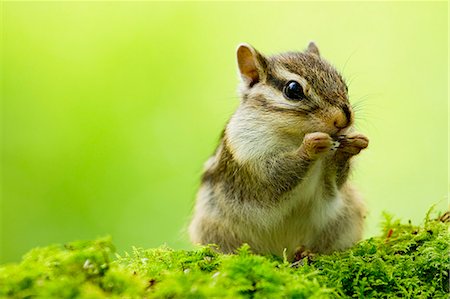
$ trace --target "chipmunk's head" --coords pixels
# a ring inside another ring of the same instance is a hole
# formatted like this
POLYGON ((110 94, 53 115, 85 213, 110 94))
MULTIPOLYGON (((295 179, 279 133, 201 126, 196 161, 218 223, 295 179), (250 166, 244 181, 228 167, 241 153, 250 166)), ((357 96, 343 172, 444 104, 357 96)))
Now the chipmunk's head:
POLYGON ((254 118, 260 118, 274 126, 279 132, 288 136, 303 136, 307 133, 319 131, 334 135, 338 135, 345 132, 353 123, 353 113, 348 100, 348 89, 340 74, 328 62, 321 58, 317 47, 312 41, 304 52, 292 52, 266 57, 249 45, 241 44, 237 50, 237 60, 242 81, 240 90, 242 99, 241 106, 254 118))

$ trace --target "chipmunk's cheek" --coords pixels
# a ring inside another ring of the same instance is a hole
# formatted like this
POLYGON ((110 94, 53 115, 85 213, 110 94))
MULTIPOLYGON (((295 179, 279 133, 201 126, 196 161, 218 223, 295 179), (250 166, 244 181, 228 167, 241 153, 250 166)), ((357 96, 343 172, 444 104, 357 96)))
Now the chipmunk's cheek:
POLYGON ((282 133, 282 134, 295 136, 300 135, 304 132, 304 122, 303 122, 296 118, 290 117, 277 117, 279 118, 273 120, 271 126, 271 127, 274 132, 282 133))
POLYGON ((307 134, 309 133, 320 132, 326 133, 330 135, 330 131, 326 124, 324 123, 322 119, 317 117, 318 116, 310 116, 306 118, 301 118, 301 120, 298 127, 302 133, 306 135, 307 134))

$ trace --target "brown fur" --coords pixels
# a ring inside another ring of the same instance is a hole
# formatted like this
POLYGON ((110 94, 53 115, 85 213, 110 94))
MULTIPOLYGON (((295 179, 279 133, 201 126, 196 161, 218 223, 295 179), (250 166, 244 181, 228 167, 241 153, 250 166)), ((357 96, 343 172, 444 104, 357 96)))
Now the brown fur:
POLYGON ((349 247, 361 237, 364 217, 364 206, 360 198, 347 181, 351 166, 351 157, 357 154, 368 145, 368 139, 363 135, 352 131, 353 115, 348 100, 347 87, 341 76, 333 67, 320 57, 318 47, 311 43, 305 53, 294 52, 265 57, 248 45, 241 45, 238 50, 238 63, 242 78, 241 104, 226 126, 220 143, 215 153, 207 162, 198 194, 195 214, 189 229, 192 241, 201 244, 216 243, 223 252, 231 252, 242 244, 247 242, 256 252, 282 255, 284 250, 291 259, 294 255, 296 248, 301 247, 316 252, 329 252, 349 247), (282 90, 290 80, 298 81, 301 85, 306 98, 294 101, 285 97, 282 90), (340 146, 334 151, 331 146, 338 135, 344 135, 339 138, 340 146))

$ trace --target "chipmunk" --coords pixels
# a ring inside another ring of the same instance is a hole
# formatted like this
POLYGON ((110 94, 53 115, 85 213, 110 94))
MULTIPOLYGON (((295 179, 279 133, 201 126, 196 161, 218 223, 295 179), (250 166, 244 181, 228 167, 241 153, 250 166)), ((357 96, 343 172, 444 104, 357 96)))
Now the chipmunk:
POLYGON ((220 142, 213 156, 206 162, 197 197, 194 216, 189 227, 191 242, 202 244, 217 244, 222 252, 230 253, 246 242, 253 251, 260 254, 286 255, 290 259, 294 258, 299 247, 314 253, 328 253, 350 247, 361 238, 365 213, 364 202, 348 182, 352 158, 368 146, 368 138, 353 130, 354 114, 348 99, 348 89, 342 77, 335 68, 322 58, 316 45, 312 41, 304 52, 289 52, 267 57, 248 44, 241 44, 237 50, 237 61, 241 79, 240 90, 241 102, 224 129, 220 142))

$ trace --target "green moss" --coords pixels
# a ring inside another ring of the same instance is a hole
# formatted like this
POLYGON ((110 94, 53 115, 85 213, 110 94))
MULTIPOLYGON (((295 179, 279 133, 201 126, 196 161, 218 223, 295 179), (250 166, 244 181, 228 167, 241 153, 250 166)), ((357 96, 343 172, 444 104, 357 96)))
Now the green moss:
POLYGON ((166 248, 148 249, 133 248, 133 253, 113 256, 114 249, 110 237, 86 242, 74 242, 63 246, 57 245, 34 249, 27 253, 20 264, 11 264, 0 267, 0 297, 23 298, 212 298, 324 298, 348 297, 367 298, 443 298, 449 295, 449 244, 448 223, 429 219, 429 215, 421 226, 401 223, 386 215, 382 236, 360 242, 347 251, 315 256, 311 261, 304 260, 300 263, 292 264, 284 260, 252 254, 249 246, 243 246, 233 255, 218 254, 211 245, 190 251, 166 248))

